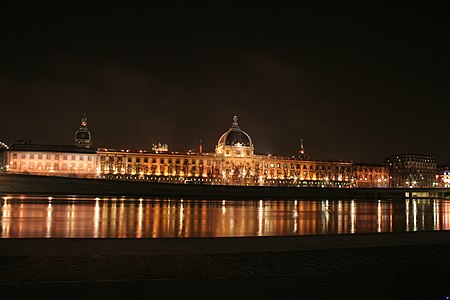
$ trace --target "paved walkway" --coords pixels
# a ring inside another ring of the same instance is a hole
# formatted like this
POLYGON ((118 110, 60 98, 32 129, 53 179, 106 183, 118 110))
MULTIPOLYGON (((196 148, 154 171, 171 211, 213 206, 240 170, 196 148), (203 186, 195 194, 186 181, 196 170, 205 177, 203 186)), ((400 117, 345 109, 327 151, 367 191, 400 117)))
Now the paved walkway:
POLYGON ((294 298, 393 298, 443 299, 450 294, 450 232, 429 232, 423 233, 265 238, 118 240, 73 239, 51 240, 40 239, 0 240, 0 294, 14 299, 59 297, 70 298, 122 299, 155 297, 160 298, 294 298))

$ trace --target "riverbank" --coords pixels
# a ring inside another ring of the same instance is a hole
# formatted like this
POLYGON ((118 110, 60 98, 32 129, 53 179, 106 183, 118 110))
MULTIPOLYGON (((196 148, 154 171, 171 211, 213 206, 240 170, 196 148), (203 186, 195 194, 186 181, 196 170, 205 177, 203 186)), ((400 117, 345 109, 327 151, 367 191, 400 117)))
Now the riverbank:
POLYGON ((313 299, 330 297, 342 299, 355 298, 380 298, 397 299, 406 298, 441 299, 450 294, 450 231, 435 232, 287 237, 245 238, 146 239, 0 239, 0 288, 3 299, 42 298, 97 299, 176 298, 199 299, 217 298, 221 299, 232 298, 242 299, 293 298, 313 299))
POLYGON ((63 177, 8 174, 0 174, 0 194, 74 195, 105 196, 156 197, 187 197, 207 199, 274 199, 278 198, 307 199, 321 199, 325 198, 332 199, 404 199, 405 197, 444 198, 450 195, 450 189, 398 189, 376 188, 329 188, 266 186, 234 186, 212 185, 183 184, 137 181, 127 181, 96 179, 71 178, 63 177))

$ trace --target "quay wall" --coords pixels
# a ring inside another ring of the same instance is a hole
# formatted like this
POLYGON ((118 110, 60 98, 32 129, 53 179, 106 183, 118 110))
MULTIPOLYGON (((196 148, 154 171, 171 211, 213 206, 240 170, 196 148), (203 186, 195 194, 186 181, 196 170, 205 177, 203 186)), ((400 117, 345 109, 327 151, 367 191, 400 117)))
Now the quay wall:
POLYGON ((178 197, 207 199, 211 198, 218 199, 272 199, 281 198, 312 199, 336 198, 347 199, 402 199, 406 197, 425 198, 444 198, 450 196, 450 188, 424 188, 416 189, 394 188, 331 188, 309 187, 288 187, 248 186, 203 185, 193 184, 181 184, 135 181, 126 181, 102 179, 93 179, 47 176, 0 174, 0 193, 5 194, 68 195, 111 196, 146 197, 178 197))

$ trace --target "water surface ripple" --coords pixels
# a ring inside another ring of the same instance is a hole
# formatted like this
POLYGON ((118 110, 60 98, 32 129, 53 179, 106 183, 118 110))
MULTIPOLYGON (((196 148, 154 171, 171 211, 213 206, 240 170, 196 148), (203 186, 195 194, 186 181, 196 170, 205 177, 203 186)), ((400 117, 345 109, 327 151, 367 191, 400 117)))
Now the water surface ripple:
POLYGON ((279 236, 325 234, 352 234, 363 233, 450 230, 450 201, 433 199, 386 200, 380 201, 350 200, 251 200, 239 201, 163 199, 107 198, 100 197, 92 198, 70 196, 57 198, 29 196, 3 196, 0 210, 0 234, 2 238, 135 238, 186 237, 231 237, 254 236, 279 236))

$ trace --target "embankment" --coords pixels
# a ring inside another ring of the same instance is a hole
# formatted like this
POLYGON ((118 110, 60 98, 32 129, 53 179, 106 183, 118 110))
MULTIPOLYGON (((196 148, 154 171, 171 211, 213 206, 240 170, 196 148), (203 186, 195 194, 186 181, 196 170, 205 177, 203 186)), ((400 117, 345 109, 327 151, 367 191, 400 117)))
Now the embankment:
POLYGON ((181 184, 138 181, 126 181, 99 179, 71 178, 61 177, 7 174, 0 174, 0 193, 7 194, 74 195, 148 197, 184 197, 232 199, 268 199, 285 198, 308 199, 338 198, 343 199, 404 199, 405 195, 411 197, 425 197, 444 198, 450 196, 450 189, 403 189, 359 188, 333 188, 262 186, 235 186, 213 185, 181 184))

